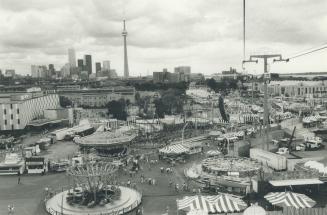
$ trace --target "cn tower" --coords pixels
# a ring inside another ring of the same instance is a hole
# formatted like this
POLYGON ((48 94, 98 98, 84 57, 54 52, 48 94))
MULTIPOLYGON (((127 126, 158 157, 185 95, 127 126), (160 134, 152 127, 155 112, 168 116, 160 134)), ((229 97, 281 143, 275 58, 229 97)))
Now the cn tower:
POLYGON ((123 30, 122 35, 124 39, 124 78, 128 78, 129 76, 128 58, 127 53, 127 34, 125 20, 123 20, 123 30))

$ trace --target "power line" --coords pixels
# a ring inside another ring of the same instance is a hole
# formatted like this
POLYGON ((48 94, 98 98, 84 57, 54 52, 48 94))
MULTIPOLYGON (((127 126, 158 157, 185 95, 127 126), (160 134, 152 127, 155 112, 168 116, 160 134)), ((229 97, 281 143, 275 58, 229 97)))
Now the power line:
POLYGON ((300 57, 306 55, 322 50, 327 48, 327 43, 326 43, 322 45, 323 47, 316 48, 312 49, 312 48, 307 51, 303 52, 300 53, 288 58, 288 59, 292 59, 300 57))
POLYGON ((323 46, 327 45, 327 42, 322 44, 321 45, 306 49, 299 52, 295 52, 295 53, 291 55, 293 56, 306 52, 310 51, 314 49, 319 48, 322 46, 323 46))

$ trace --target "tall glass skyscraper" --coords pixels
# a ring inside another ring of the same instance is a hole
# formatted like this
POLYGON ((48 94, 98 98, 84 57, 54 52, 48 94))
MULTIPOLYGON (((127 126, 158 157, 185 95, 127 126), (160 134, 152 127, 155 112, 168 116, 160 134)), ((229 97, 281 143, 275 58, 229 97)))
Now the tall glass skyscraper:
POLYGON ((68 49, 68 60, 70 68, 75 68, 76 66, 76 57, 75 50, 73 48, 69 48, 71 49, 68 49))
POLYGON ((90 55, 85 55, 84 58, 84 69, 86 72, 87 70, 89 75, 92 74, 92 56, 90 55))

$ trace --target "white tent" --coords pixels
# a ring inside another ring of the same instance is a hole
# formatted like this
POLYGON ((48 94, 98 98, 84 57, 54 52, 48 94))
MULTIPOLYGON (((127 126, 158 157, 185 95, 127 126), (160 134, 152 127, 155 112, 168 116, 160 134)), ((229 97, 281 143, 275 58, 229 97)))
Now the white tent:
POLYGON ((247 205, 244 201, 239 198, 226 194, 219 194, 221 195, 213 196, 185 196, 183 199, 177 200, 177 206, 178 210, 191 211, 195 209, 197 210, 201 210, 205 211, 209 213, 229 213, 238 212, 244 210, 247 206, 247 205))
POLYGON ((316 170, 320 172, 318 173, 327 173, 327 167, 323 166, 325 165, 321 163, 316 161, 308 161, 303 165, 306 167, 308 167, 316 170))
POLYGON ((244 211, 243 215, 265 215, 267 214, 265 210, 261 207, 257 205, 253 205, 251 206, 244 211))
POLYGON ((309 208, 313 207, 316 203, 316 202, 307 196, 303 194, 291 192, 286 191, 288 192, 273 192, 269 193, 263 197, 273 205, 276 205, 282 207, 286 207, 305 208, 309 208))

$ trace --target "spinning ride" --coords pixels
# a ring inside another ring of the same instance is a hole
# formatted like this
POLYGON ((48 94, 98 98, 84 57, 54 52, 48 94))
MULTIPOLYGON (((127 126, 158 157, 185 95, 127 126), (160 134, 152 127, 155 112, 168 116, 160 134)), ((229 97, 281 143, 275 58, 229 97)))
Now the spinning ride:
POLYGON ((202 168, 203 172, 207 173, 207 174, 223 176, 237 176, 241 178, 252 176, 256 175, 259 171, 261 167, 261 165, 257 162, 253 160, 245 158, 225 157, 215 157, 213 158, 208 158, 202 161, 202 168))
POLYGON ((95 163, 87 163, 81 166, 72 166, 67 170, 67 174, 73 178, 75 190, 74 188, 73 191, 77 190, 77 193, 73 192, 67 198, 68 203, 72 204, 79 203, 82 205, 86 205, 90 207, 97 205, 103 205, 111 201, 111 199, 119 199, 120 195, 120 191, 118 187, 110 185, 113 180, 114 173, 118 170, 117 166, 111 163, 97 162, 95 163))
POLYGON ((104 214, 108 215, 115 214, 121 214, 132 213, 137 209, 141 202, 142 195, 137 191, 128 187, 113 185, 115 174, 118 169, 118 167, 112 163, 108 162, 100 162, 92 163, 88 162, 78 166, 72 166, 67 169, 67 174, 72 180, 74 185, 73 188, 59 193, 55 195, 46 202, 46 208, 49 214, 73 215, 77 214, 86 215, 97 215, 104 214))

